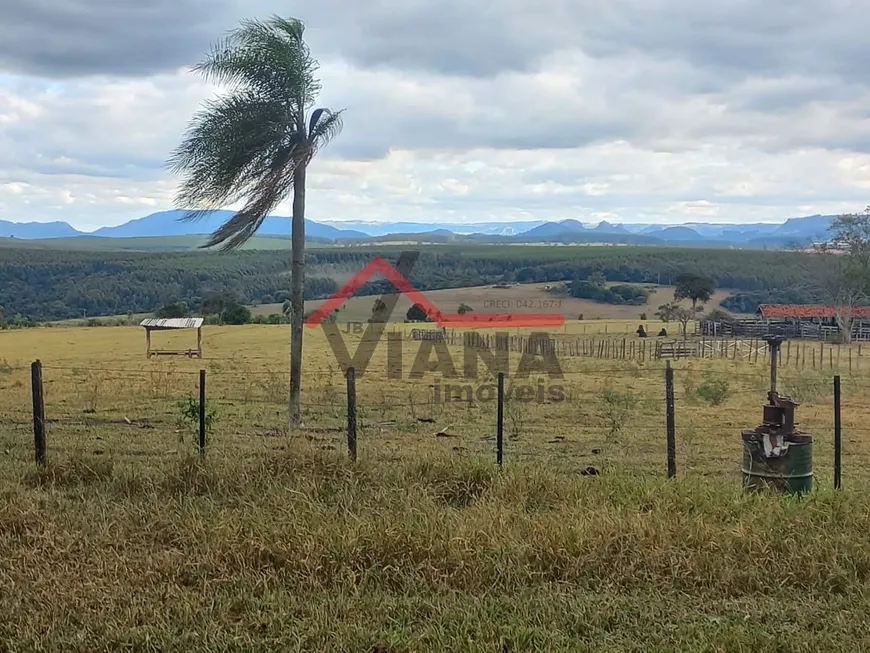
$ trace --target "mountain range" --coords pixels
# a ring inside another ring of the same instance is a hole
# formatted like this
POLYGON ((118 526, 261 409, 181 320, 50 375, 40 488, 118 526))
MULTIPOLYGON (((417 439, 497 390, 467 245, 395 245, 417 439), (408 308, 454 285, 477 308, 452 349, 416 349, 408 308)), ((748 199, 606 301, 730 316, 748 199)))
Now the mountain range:
MULTIPOLYGON (((465 224, 400 222, 392 223, 353 221, 306 221, 306 238, 311 241, 344 244, 380 243, 394 241, 502 243, 593 243, 657 245, 766 247, 803 246, 815 241, 826 240, 833 216, 815 215, 788 219, 783 223, 724 224, 690 223, 679 225, 641 224, 616 224, 605 221, 594 224, 585 224, 575 219, 492 223, 469 223, 465 224)), ((0 220, 0 238, 37 239, 81 238, 129 238, 204 235, 212 232, 234 212, 224 210, 216 211, 197 221, 181 221, 185 211, 175 210, 154 213, 116 226, 100 228, 93 232, 81 232, 65 222, 13 222, 0 220)), ((257 234, 289 238, 291 225, 289 217, 268 216, 257 234)))

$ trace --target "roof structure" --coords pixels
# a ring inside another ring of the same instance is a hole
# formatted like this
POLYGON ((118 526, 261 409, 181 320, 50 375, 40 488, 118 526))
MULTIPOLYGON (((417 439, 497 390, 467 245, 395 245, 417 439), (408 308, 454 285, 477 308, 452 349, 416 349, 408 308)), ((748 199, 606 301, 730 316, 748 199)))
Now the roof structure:
MULTIPOLYGON (((763 304, 758 306, 758 312, 766 319, 774 318, 783 319, 824 319, 835 318, 838 312, 837 307, 828 305, 801 304, 763 304)), ((870 306, 860 306, 852 308, 852 316, 856 318, 870 319, 870 306)))
POLYGON ((202 317, 195 317, 193 318, 169 318, 165 319, 157 318, 145 318, 139 325, 150 330, 190 329, 198 329, 202 327, 204 321, 202 317))

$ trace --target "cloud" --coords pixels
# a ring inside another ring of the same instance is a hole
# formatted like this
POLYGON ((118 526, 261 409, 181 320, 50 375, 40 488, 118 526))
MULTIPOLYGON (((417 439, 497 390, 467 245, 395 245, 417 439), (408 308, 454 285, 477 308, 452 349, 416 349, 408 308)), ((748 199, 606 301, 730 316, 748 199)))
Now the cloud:
POLYGON ((216 3, 205 0, 150 0, 143 2, 136 0, 8 0, 4 5, 4 15, 0 27, 0 67, 15 73, 53 78, 66 78, 95 75, 116 75, 145 76, 182 67, 201 55, 215 35, 231 25, 222 25, 212 10, 216 3))
POLYGON ((0 25, 0 219, 65 219, 84 228, 117 222, 171 206, 175 182, 163 166, 193 112, 216 90, 185 71, 215 40, 245 17, 264 17, 276 12, 303 17, 312 48, 322 62, 323 105, 347 109, 344 133, 318 156, 310 172, 310 215, 316 219, 402 219, 467 221, 608 216, 608 220, 773 220, 802 214, 862 209, 870 183, 870 77, 864 64, 861 7, 846 1, 799 0, 779 7, 757 0, 707 4, 682 0, 477 0, 348 1, 169 0, 12 0, 0 25))

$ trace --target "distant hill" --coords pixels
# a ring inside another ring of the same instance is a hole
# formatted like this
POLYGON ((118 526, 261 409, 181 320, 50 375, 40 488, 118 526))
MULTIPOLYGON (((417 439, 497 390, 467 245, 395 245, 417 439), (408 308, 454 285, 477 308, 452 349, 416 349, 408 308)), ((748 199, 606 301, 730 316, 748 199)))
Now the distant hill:
POLYGON ((830 216, 818 215, 800 218, 792 218, 776 228, 772 233, 785 237, 793 237, 802 238, 809 237, 816 240, 827 238, 830 227, 833 221, 837 216, 830 216))
POLYGON ((593 228, 587 228, 579 221, 572 219, 568 219, 557 222, 548 222, 525 233, 512 237, 510 241, 521 242, 538 242, 589 243, 602 242, 620 244, 655 244, 663 241, 641 234, 631 233, 621 225, 613 225, 605 221, 601 222, 593 228))
MULTIPOLYGON (((310 242, 348 244, 377 243, 385 241, 479 243, 552 243, 556 244, 587 243, 650 245, 674 244, 683 247, 726 247, 777 248, 807 244, 827 239, 833 216, 816 215, 789 219, 783 223, 714 224, 708 223, 689 223, 681 225, 641 224, 627 225, 605 221, 590 225, 571 218, 555 221, 536 221, 456 224, 403 222, 395 223, 340 222, 336 221, 318 222, 306 220, 306 240, 310 242)), ((37 239, 88 238, 121 239, 159 238, 204 236, 211 233, 233 213, 226 210, 216 211, 201 220, 192 222, 180 221, 184 211, 173 210, 154 213, 117 226, 101 228, 92 233, 83 233, 64 222, 40 223, 17 223, 0 220, 0 238, 37 239)), ((288 238, 291 230, 291 217, 269 216, 258 231, 258 236, 288 238)), ((173 243, 172 248, 179 248, 181 243, 173 243)))
POLYGON ((508 222, 498 222, 482 223, 476 222, 459 224, 453 223, 431 222, 424 223, 406 222, 387 223, 383 222, 345 221, 323 220, 322 224, 329 225, 342 230, 355 230, 373 237, 398 234, 404 234, 425 233, 442 230, 459 235, 469 235, 474 234, 510 236, 523 233, 545 223, 544 220, 508 222))
POLYGON ((612 224, 606 221, 602 221, 591 230, 593 231, 603 233, 618 233, 625 234, 629 233, 625 226, 620 224, 612 224))
MULTIPOLYGON (((174 210, 155 213, 138 219, 131 220, 121 225, 99 229, 89 235, 101 237, 126 238, 131 237, 209 234, 215 230, 235 212, 226 210, 216 211, 197 221, 181 221, 185 211, 174 210)), ((306 236, 310 238, 363 238, 369 235, 358 231, 338 229, 334 227, 306 220, 306 236)), ((291 232, 291 217, 268 216, 257 232, 261 235, 270 235, 289 236, 291 232)))
POLYGON ((701 241, 705 239, 699 232, 691 228, 684 226, 675 226, 661 229, 655 229, 645 232, 646 235, 658 238, 665 241, 701 241))
POLYGON ((520 235, 524 238, 537 238, 556 237, 572 233, 586 231, 581 222, 574 220, 565 220, 558 222, 547 222, 520 235))
POLYGON ((369 245, 389 243, 440 243, 463 242, 471 238, 471 236, 459 235, 445 229, 437 229, 432 231, 422 232, 396 233, 386 234, 382 236, 367 236, 360 238, 338 238, 335 242, 342 245, 353 245, 364 244, 369 245))
POLYGON ((65 238, 78 236, 83 234, 64 222, 37 223, 39 222, 18 223, 0 220, 0 237, 5 238, 36 239, 34 238, 65 238))

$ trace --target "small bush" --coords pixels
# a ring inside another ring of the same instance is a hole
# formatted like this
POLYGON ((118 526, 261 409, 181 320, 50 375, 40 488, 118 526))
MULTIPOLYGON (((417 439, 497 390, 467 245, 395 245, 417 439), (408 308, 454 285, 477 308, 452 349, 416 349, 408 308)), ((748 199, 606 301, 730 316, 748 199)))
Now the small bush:
POLYGON ((605 422, 608 428, 611 437, 617 435, 624 427, 630 418, 637 404, 637 398, 632 392, 621 392, 606 388, 602 392, 600 398, 600 416, 605 422))
POLYGON ((714 406, 719 405, 725 401, 730 394, 730 385, 727 379, 706 375, 702 381, 695 390, 696 396, 714 406))
POLYGON ((647 314, 646 312, 641 312, 640 315, 640 319, 641 321, 645 321, 648 319, 647 314))
MULTIPOLYGON (((199 431, 199 401, 197 397, 189 396, 177 403, 179 413, 178 420, 179 438, 183 442, 185 430, 197 436, 199 431)), ((205 430, 207 436, 211 435, 212 430, 216 417, 216 410, 206 401, 205 422, 205 430)))

